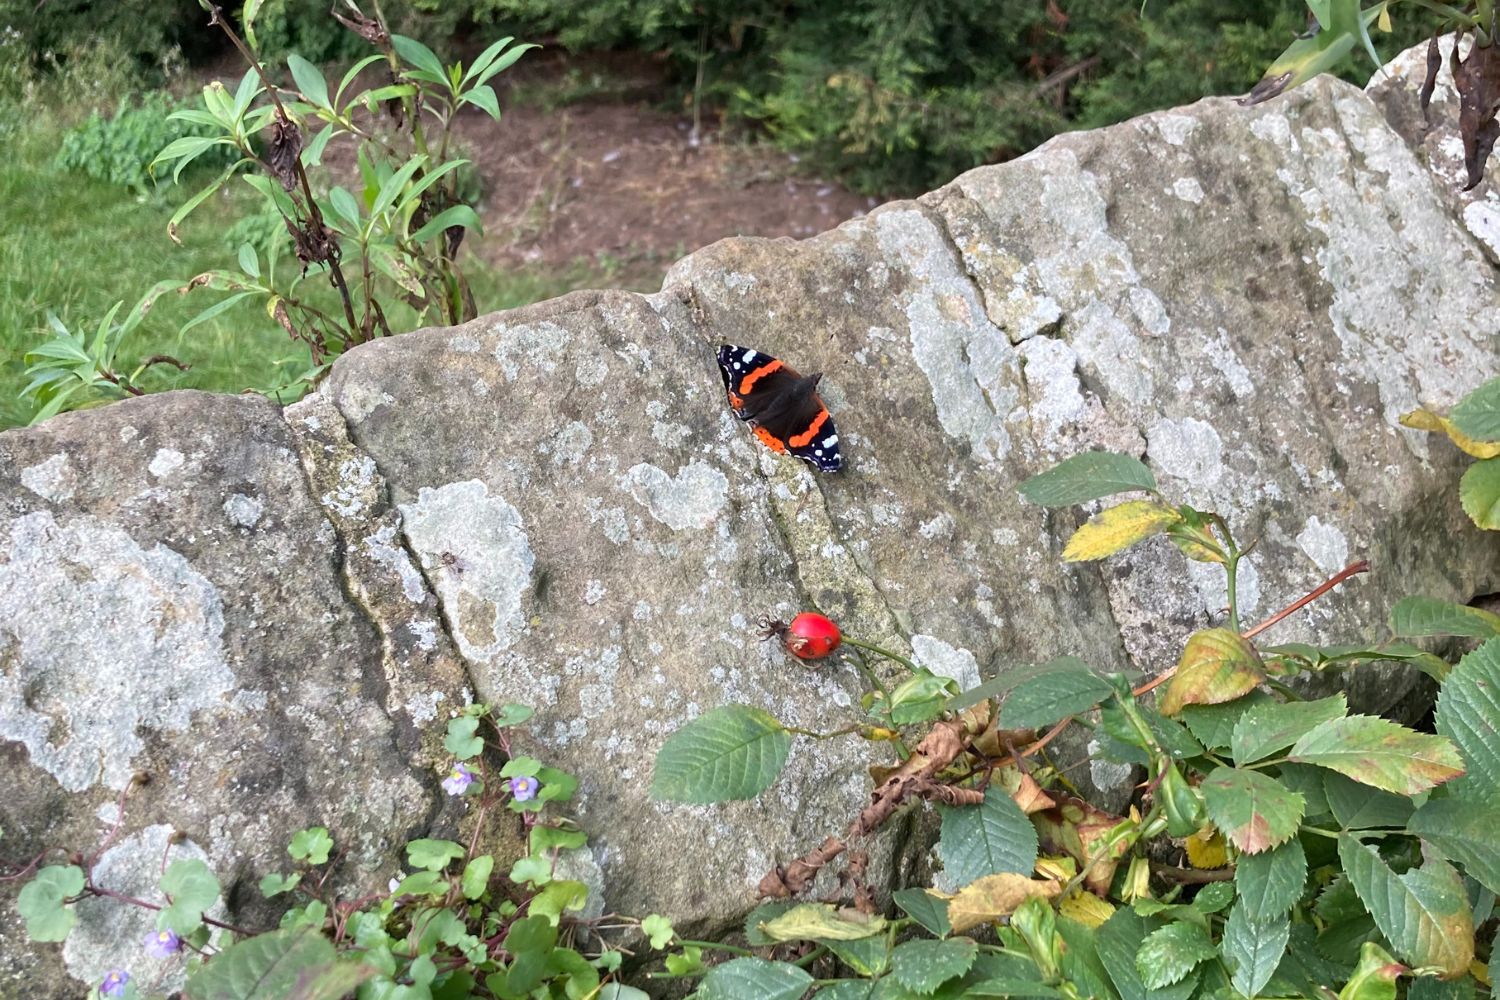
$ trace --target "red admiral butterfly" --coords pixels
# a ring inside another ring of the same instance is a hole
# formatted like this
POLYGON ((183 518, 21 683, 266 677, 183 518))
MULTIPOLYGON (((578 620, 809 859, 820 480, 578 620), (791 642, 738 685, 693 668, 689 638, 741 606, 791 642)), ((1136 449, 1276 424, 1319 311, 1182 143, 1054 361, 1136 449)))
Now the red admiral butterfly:
POLYGON ((774 452, 791 454, 826 472, 838 471, 842 463, 838 447, 838 438, 831 415, 814 389, 823 375, 816 373, 805 377, 778 359, 751 349, 724 344, 718 351, 718 361, 730 404, 739 418, 750 423, 756 437, 774 452))

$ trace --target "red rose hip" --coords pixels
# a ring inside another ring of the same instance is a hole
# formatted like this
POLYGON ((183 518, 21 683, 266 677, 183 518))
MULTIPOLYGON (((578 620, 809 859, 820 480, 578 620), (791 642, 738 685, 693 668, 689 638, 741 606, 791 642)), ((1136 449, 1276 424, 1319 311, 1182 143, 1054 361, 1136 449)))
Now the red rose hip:
POLYGON ((765 622, 765 636, 775 635, 780 637, 786 649, 796 657, 806 660, 820 659, 834 652, 840 644, 841 634, 837 625, 827 617, 816 613, 803 612, 794 617, 790 625, 777 621, 765 622))

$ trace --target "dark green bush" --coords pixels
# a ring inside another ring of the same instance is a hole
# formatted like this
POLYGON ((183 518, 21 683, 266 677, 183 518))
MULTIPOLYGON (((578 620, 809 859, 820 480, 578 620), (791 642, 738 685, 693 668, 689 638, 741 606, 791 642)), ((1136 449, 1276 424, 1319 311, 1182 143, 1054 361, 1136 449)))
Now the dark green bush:
MULTIPOLYGON (((170 183, 170 177, 152 178, 148 166, 160 151, 175 139, 187 134, 205 134, 205 127, 167 119, 170 113, 185 105, 166 93, 157 91, 145 94, 136 104, 128 100, 109 118, 96 111, 78 126, 66 132, 53 164, 60 170, 77 170, 97 179, 129 187, 143 194, 158 182, 170 183)), ((230 147, 217 147, 204 154, 197 164, 218 168, 227 165, 236 154, 230 147)))

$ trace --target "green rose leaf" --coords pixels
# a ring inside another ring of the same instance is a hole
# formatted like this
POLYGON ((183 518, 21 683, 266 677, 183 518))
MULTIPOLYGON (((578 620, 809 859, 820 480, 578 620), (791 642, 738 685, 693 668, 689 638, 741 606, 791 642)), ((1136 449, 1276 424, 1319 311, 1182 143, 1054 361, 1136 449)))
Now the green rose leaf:
POLYGON ((651 792, 654 799, 699 804, 752 798, 775 781, 785 764, 793 738, 774 717, 761 709, 740 705, 728 705, 711 711, 682 727, 668 739, 657 756, 651 792))
POLYGON ((1106 452, 1089 452, 1072 457, 1022 483, 1019 490, 1026 499, 1042 506, 1068 506, 1124 492, 1137 490, 1156 491, 1156 482, 1152 473, 1142 462, 1130 456, 1106 452))

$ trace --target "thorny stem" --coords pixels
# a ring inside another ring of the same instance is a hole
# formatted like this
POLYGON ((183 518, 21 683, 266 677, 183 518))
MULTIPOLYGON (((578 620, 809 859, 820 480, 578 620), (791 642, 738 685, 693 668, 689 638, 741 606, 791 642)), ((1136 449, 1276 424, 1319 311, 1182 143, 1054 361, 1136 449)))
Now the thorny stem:
POLYGON ((859 725, 850 726, 830 733, 820 733, 784 724, 780 727, 787 732, 819 739, 829 739, 857 732, 863 727, 859 725))
POLYGON ((893 652, 878 646, 851 637, 846 634, 842 638, 843 643, 881 655, 902 665, 912 673, 917 673, 918 669, 912 661, 893 652))

